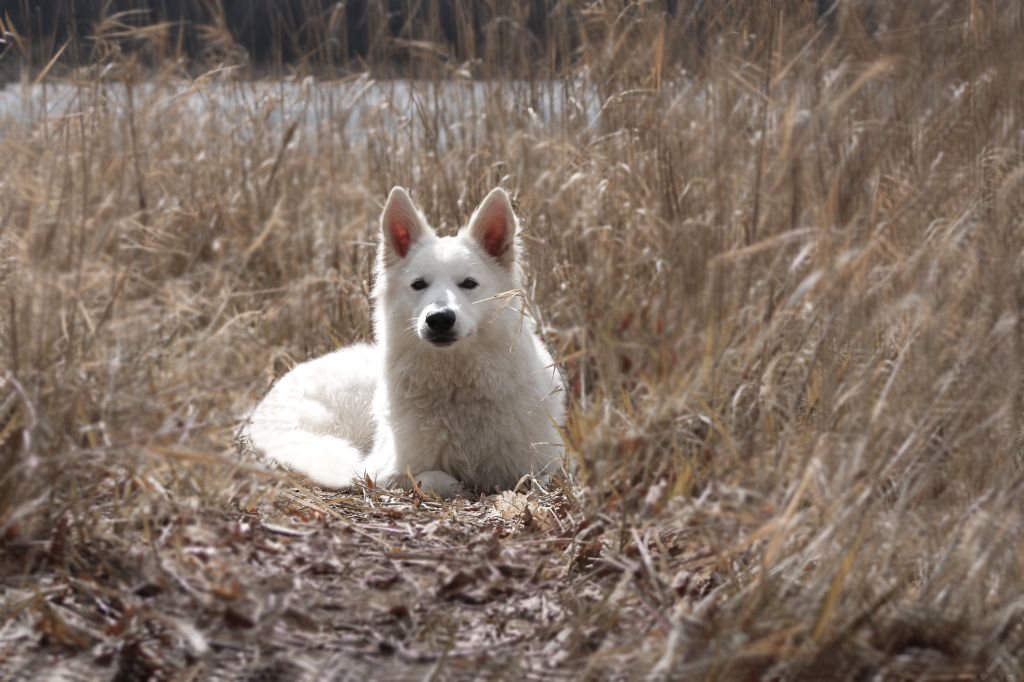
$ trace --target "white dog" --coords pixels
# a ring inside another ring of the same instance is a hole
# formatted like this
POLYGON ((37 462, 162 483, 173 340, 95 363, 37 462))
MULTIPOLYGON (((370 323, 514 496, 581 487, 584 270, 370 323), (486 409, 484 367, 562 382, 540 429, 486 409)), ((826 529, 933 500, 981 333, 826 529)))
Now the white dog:
POLYGON ((563 419, 564 397, 560 376, 532 321, 515 301, 522 293, 518 263, 517 220, 506 192, 494 188, 456 237, 437 237, 403 188, 392 189, 381 217, 375 284, 373 288, 375 345, 355 344, 295 367, 276 384, 254 412, 248 432, 253 445, 269 459, 303 474, 324 487, 340 489, 352 486, 353 478, 368 475, 377 485, 410 487, 415 480, 423 490, 446 497, 462 493, 463 487, 485 492, 512 488, 527 473, 543 478, 558 469, 563 442, 557 425, 563 419))

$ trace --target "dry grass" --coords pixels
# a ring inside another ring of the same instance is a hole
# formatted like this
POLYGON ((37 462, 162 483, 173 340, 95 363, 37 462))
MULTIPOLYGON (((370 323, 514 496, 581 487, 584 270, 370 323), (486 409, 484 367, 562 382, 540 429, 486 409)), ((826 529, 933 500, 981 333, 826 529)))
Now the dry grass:
MULTIPOLYGON (((1024 79, 1024 13, 1015 3, 931 1, 844 6, 827 26, 797 2, 709 15, 703 45, 684 43, 683 17, 666 25, 653 7, 598 3, 579 13, 574 62, 556 60, 561 80, 468 82, 453 65, 448 78, 371 86, 365 76, 320 83, 298 76, 254 83, 223 69, 189 80, 174 65, 153 73, 112 48, 94 65, 45 82, 51 114, 24 103, 5 114, 0 184, 0 677, 22 680, 42 671, 126 679, 272 678, 573 675, 600 678, 1015 678, 1024 664, 1024 480, 1021 469, 1024 350, 1024 79), (566 438, 571 477, 551 490, 450 504, 372 490, 332 497, 235 455, 235 429, 275 377, 300 360, 370 335, 368 297, 375 224, 387 188, 404 183, 442 230, 457 226, 489 187, 499 182, 515 192, 524 221, 534 297, 573 388, 566 438)), ((501 70, 501 52, 491 49, 467 70, 501 70)))

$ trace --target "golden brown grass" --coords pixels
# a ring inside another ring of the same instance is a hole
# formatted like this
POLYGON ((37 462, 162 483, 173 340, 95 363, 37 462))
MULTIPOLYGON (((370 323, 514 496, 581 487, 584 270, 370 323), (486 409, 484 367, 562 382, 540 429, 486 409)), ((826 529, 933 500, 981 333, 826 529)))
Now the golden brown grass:
POLYGON ((208 676, 481 676, 505 678, 547 674, 624 678, 1014 678, 1024 664, 1024 477, 1024 260, 1023 11, 1013 3, 936 1, 844 6, 828 24, 796 2, 709 13, 701 46, 684 41, 693 31, 644 5, 592 4, 559 30, 579 32, 574 61, 564 59, 569 34, 550 38, 548 66, 560 79, 467 81, 464 74, 502 71, 502 52, 492 48, 466 67, 434 65, 448 77, 397 83, 288 77, 254 83, 222 68, 188 80, 174 63, 154 73, 111 48, 94 64, 42 82, 52 114, 25 103, 4 114, 0 179, 0 676, 27 679, 46 665, 70 673, 196 679, 208 676), (370 490, 335 497, 235 456, 235 429, 273 380, 297 361, 370 335, 368 295, 377 215, 389 186, 406 184, 438 227, 453 230, 496 182, 514 191, 525 223, 532 293, 572 389, 571 417, 565 427, 570 478, 551 490, 450 504, 370 490))

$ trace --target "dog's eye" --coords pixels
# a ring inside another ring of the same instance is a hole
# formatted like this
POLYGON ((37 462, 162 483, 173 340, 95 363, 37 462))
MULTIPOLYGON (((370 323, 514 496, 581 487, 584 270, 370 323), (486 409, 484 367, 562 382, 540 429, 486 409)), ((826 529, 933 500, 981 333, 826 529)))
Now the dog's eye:
POLYGON ((411 287, 415 290, 420 290, 424 289, 428 287, 428 283, 422 278, 418 278, 412 282, 411 287))
POLYGON ((458 285, 460 288, 469 289, 473 289, 478 286, 478 282, 471 278, 466 278, 458 285))

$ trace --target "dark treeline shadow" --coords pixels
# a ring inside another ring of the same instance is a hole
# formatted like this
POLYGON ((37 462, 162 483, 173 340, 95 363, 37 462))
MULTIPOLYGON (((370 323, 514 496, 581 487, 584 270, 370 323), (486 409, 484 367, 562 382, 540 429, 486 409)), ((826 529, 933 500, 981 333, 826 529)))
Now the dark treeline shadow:
MULTIPOLYGON (((252 74, 307 71, 321 76, 372 69, 377 76, 434 77, 458 68, 474 77, 546 78, 558 75, 574 64, 586 44, 617 29, 606 21, 595 22, 585 4, 545 0, 350 0, 343 2, 316 0, 8 0, 0 17, 9 31, 0 68, 8 77, 26 68, 36 74, 60 54, 54 65, 57 69, 101 62, 112 57, 130 56, 150 67, 174 60, 190 70, 228 64, 250 68, 252 74)), ((710 40, 727 28, 764 20, 756 4, 705 0, 658 0, 648 3, 624 4, 617 24, 641 14, 665 25, 666 56, 696 64, 710 40)), ((831 0, 784 0, 776 7, 824 18, 834 14, 831 0)))
POLYGON ((350 0, 344 3, 327 0, 108 0, 11 0, 0 16, 14 36, 7 39, 9 54, 17 43, 20 63, 34 70, 46 65, 61 49, 60 65, 76 65, 100 61, 112 51, 131 54, 150 66, 176 57, 197 66, 228 62, 263 71, 301 67, 315 71, 379 69, 402 75, 429 75, 439 64, 472 63, 499 49, 508 52, 502 61, 487 60, 522 77, 537 67, 558 68, 571 55, 579 36, 572 28, 577 11, 553 0, 534 0, 512 3, 465 0, 350 0))

